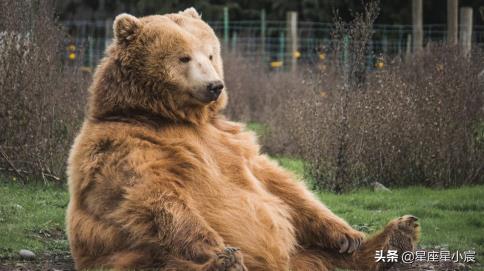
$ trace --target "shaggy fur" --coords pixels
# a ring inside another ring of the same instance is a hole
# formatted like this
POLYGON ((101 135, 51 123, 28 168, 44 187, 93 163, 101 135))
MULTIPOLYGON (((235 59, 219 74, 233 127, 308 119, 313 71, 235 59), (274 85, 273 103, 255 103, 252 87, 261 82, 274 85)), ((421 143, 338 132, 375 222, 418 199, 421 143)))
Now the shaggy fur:
POLYGON ((180 13, 139 18, 125 14, 118 16, 114 23, 115 40, 97 69, 90 91, 89 106, 85 122, 72 148, 68 168, 70 199, 67 215, 67 226, 70 245, 77 269, 103 268, 126 269, 156 268, 162 270, 331 270, 336 267, 366 270, 381 270, 387 267, 374 263, 375 250, 393 248, 410 251, 416 245, 418 228, 414 217, 406 216, 391 222, 381 233, 363 242, 364 234, 355 230, 321 203, 293 176, 260 152, 254 134, 246 130, 243 125, 225 120, 218 112, 225 106, 227 97, 224 89, 216 101, 203 101, 204 77, 224 80, 219 42, 210 27, 204 23, 193 8, 180 13), (194 82, 190 74, 201 74, 201 82, 194 82), (198 60, 185 57, 199 55, 198 60))

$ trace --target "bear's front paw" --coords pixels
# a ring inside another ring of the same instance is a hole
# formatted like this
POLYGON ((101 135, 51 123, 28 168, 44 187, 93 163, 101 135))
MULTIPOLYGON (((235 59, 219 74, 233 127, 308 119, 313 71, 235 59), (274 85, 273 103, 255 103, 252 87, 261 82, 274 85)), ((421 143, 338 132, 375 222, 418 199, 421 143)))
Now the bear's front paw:
POLYGON ((217 253, 216 268, 217 271, 247 271, 247 269, 243 263, 243 258, 242 253, 241 253, 239 248, 227 247, 221 253, 217 253))
POLYGON ((359 248, 365 236, 365 234, 361 232, 355 230, 348 226, 333 233, 331 237, 332 241, 332 245, 337 249, 339 253, 352 253, 359 248))

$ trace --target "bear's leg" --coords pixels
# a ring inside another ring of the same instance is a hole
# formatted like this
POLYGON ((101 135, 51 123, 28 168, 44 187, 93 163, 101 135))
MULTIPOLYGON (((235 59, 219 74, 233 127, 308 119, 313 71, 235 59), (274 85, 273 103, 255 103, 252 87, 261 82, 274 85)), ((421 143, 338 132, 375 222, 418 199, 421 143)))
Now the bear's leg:
POLYGON ((243 264, 242 254, 239 249, 235 248, 227 247, 223 251, 207 261, 200 263, 180 258, 179 256, 167 256, 161 257, 153 256, 157 253, 150 253, 150 250, 138 250, 140 251, 130 250, 118 252, 111 255, 98 258, 97 261, 96 267, 107 268, 115 270, 125 270, 142 269, 154 270, 159 269, 162 271, 247 271, 246 267, 243 264))
POLYGON ((317 199, 314 196, 302 183, 295 181, 292 175, 263 155, 259 155, 250 162, 254 174, 264 185, 269 192, 278 197, 288 206, 298 242, 302 247, 318 247, 322 249, 335 250, 343 254, 350 253, 357 249, 366 235, 354 229, 345 221, 336 215, 317 199))
POLYGON ((127 270, 135 268, 150 268, 154 260, 150 258, 149 254, 144 251, 121 251, 108 256, 102 257, 97 259, 98 263, 94 266, 98 267, 107 268, 115 270, 127 270))
MULTIPOLYGON (((191 207, 190 202, 174 189, 170 190, 170 186, 154 188, 148 184, 141 184, 134 189, 127 189, 124 199, 114 211, 107 217, 111 223, 122 225, 127 237, 126 243, 133 247, 145 248, 149 254, 154 255, 162 253, 155 261, 157 266, 170 265, 172 269, 167 270, 206 271, 221 271, 244 270, 241 253, 235 248, 226 247, 223 240, 215 230, 210 227, 196 209, 191 207), (184 260, 172 261, 173 258, 184 260)), ((133 269, 138 267, 137 261, 133 256, 133 269)))
MULTIPOLYGON (((359 248, 353 254, 341 254, 336 251, 332 252, 327 250, 322 253, 322 258, 328 260, 330 266, 341 268, 356 270, 379 271, 388 269, 392 263, 377 262, 375 258, 377 251, 383 251, 385 256, 388 250, 396 250, 400 257, 404 251, 414 251, 419 237, 419 233, 420 229, 416 217, 410 215, 406 215, 390 221, 382 231, 374 236, 364 241, 359 248)), ((398 259, 399 263, 402 260, 398 259)))

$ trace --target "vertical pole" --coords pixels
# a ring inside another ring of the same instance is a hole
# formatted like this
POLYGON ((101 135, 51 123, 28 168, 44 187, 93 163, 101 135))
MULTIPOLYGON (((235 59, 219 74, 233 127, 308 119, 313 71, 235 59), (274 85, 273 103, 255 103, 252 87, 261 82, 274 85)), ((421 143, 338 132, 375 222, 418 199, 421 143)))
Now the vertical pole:
POLYGON ((262 59, 265 60, 266 42, 266 26, 267 28, 266 21, 266 12, 264 8, 263 10, 262 8, 260 17, 261 15, 260 36, 260 41, 261 45, 260 47, 262 59))
POLYGON ((228 45, 229 37, 229 18, 228 7, 224 7, 223 9, 223 13, 224 29, 224 43, 226 47, 228 45))
POLYGON ((465 55, 469 55, 472 45, 472 39, 473 15, 473 11, 471 7, 462 7, 460 10, 460 43, 462 50, 465 55))
POLYGON ((382 39, 382 49, 384 56, 386 56, 388 52, 388 39, 386 35, 384 35, 382 39))
POLYGON ((411 50, 412 46, 412 36, 411 34, 407 34, 406 47, 406 58, 409 58, 411 54, 412 48, 411 50))
POLYGON ((402 56, 402 50, 403 34, 403 30, 401 25, 399 28, 398 48, 398 55, 401 56, 402 56))
POLYGON ((447 0, 447 40, 449 45, 457 45, 458 39, 458 0, 447 0))
POLYGON ((291 11, 287 13, 287 27, 286 25, 287 31, 287 57, 289 61, 291 71, 296 71, 298 48, 297 25, 297 12, 291 11))
POLYGON ((93 36, 89 36, 88 39, 88 46, 89 50, 88 59, 89 62, 88 63, 90 68, 93 68, 94 66, 94 38, 93 36))
POLYGON ((231 47, 233 48, 231 48, 233 52, 235 52, 237 47, 237 33, 235 30, 232 34, 232 45, 231 47))
POLYGON ((422 1, 424 0, 412 0, 412 10, 413 32, 413 50, 414 52, 418 51, 422 48, 423 44, 423 14, 422 1))
POLYGON ((105 45, 104 43, 106 49, 107 48, 111 42, 112 37, 112 33, 113 21, 111 19, 107 19, 106 21, 105 19, 105 35, 104 39, 105 45))
POLYGON ((285 36, 283 31, 281 31, 279 37, 279 59, 277 59, 283 63, 284 63, 285 59, 285 36))

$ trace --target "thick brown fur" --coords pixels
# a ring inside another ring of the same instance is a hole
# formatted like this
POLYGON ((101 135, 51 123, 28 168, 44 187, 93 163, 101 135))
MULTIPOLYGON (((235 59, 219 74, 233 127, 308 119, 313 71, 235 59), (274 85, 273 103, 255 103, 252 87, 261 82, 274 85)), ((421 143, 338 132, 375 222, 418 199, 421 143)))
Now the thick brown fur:
POLYGON ((118 16, 114 24, 115 40, 108 50, 104 59, 97 69, 91 88, 87 115, 83 127, 72 148, 68 168, 70 201, 67 213, 67 226, 70 245, 77 269, 104 268, 124 269, 197 270, 329 270, 338 267, 365 270, 380 270, 386 268, 374 262, 375 250, 391 248, 402 250, 414 249, 418 229, 414 218, 407 216, 391 222, 381 233, 363 242, 364 234, 353 229, 316 199, 301 182, 260 152, 255 135, 245 129, 243 125, 225 120, 218 112, 225 106, 227 97, 224 89, 216 101, 204 102, 194 86, 187 82, 187 69, 178 57, 195 52, 200 55, 200 63, 212 63, 196 73, 223 79, 223 73, 219 42, 210 27, 204 23, 194 8, 175 14, 138 18, 125 14, 118 16))

